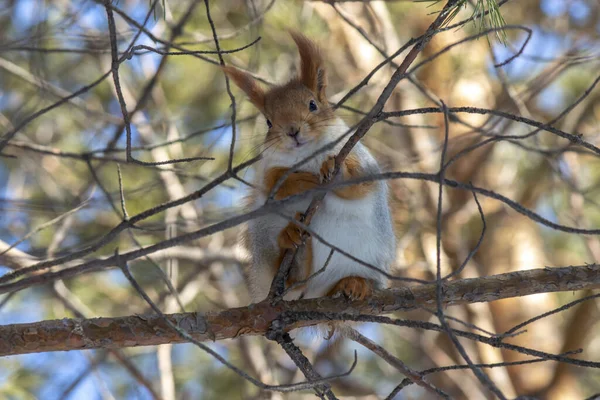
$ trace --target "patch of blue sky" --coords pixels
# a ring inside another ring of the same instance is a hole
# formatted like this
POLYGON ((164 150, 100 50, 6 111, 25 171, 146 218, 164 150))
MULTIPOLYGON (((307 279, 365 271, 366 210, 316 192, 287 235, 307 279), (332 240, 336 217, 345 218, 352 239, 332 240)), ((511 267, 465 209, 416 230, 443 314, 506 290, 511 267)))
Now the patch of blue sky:
MULTIPOLYGON (((213 196, 208 196, 198 200, 203 206, 207 202, 216 202, 221 207, 231 208, 240 206, 243 199, 247 192, 243 184, 234 188, 228 187, 220 187, 213 191, 213 196)), ((209 131, 202 136, 205 149, 210 147, 210 151, 216 153, 221 152, 227 158, 230 147, 233 133, 231 126, 226 126, 209 131)), ((220 120, 215 122, 215 125, 220 125, 228 122, 228 120, 220 120)), ((236 130, 238 139, 240 133, 239 126, 236 130)))
POLYGON ((565 14, 569 5, 567 1, 563 0, 542 0, 540 3, 540 8, 544 14, 550 17, 559 17, 565 14))
MULTIPOLYGON (((128 2, 125 3, 125 9, 128 15, 139 23, 143 23, 144 20, 148 12, 148 7, 154 0, 142 3, 128 2)), ((156 21, 163 18, 163 14, 161 12, 162 9, 160 3, 163 1, 159 0, 158 3, 156 12, 151 15, 146 26, 148 28, 152 27, 155 22, 156 21)))
MULTIPOLYGON (((44 385, 40 388, 38 395, 40 399, 57 399, 58 394, 74 380, 89 364, 89 359, 81 351, 72 351, 68 352, 59 352, 32 354, 34 361, 31 365, 24 363, 24 366, 34 369, 46 370, 53 378, 46 381, 44 385), (36 365, 35 361, 42 361, 36 365)), ((94 354, 91 352, 87 352, 89 358, 94 354)), ((87 388, 90 390, 97 390, 92 388, 87 388)))
MULTIPOLYGON (((23 224, 27 224, 29 220, 29 215, 28 210, 22 209, 18 203, 20 202, 19 194, 15 193, 11 190, 13 185, 9 185, 10 172, 7 166, 0 161, 0 234, 2 234, 2 229, 8 226, 13 221, 18 221, 23 224)), ((10 158, 7 162, 12 162, 10 158)), ((25 184, 29 183, 26 179, 25 184)))
MULTIPOLYGON (((153 53, 150 53, 142 55, 137 55, 129 59, 124 61, 120 66, 120 74, 123 75, 125 70, 129 69, 130 71, 127 72, 128 75, 141 76, 145 76, 147 69, 142 69, 142 63, 152 63, 155 69, 158 64, 157 62, 153 62, 152 57, 153 53)), ((128 41, 122 44, 119 48, 119 52, 123 52, 128 49, 131 43, 128 41)), ((141 43, 141 37, 136 41, 135 45, 144 44, 151 46, 151 44, 141 43)))
MULTIPOLYGON (((5 234, 1 232, 0 233, 0 240, 1 240, 5 243, 12 245, 16 243, 18 241, 22 239, 22 237, 15 235, 9 234, 5 234)), ((31 245, 29 240, 24 240, 13 247, 16 249, 27 253, 27 252, 31 251, 31 245)))
MULTIPOLYGON (((29 222, 29 215, 27 211, 11 210, 10 207, 5 207, 0 207, 0 223, 7 226, 15 223, 26 226, 29 222), (10 210, 7 213, 7 208, 10 210)), ((13 234, 12 232, 0 230, 0 238, 3 242, 11 244, 15 243, 21 239, 21 236, 13 234)), ((27 252, 31 251, 31 246, 29 240, 25 240, 16 245, 15 248, 22 251, 27 252)))
POLYGON ((107 17, 106 13, 105 8, 98 4, 90 4, 85 10, 85 11, 78 16, 78 23, 84 28, 89 28, 93 29, 102 30, 106 29, 107 23, 107 17))
POLYGON ((573 172, 568 162, 562 157, 561 156, 558 160, 558 169, 562 176, 567 179, 571 180, 574 176, 573 172))
POLYGON ((113 100, 108 103, 107 107, 109 112, 114 115, 121 116, 122 116, 121 107, 116 97, 113 100))
MULTIPOLYGON (((544 218, 554 223, 558 223, 558 218, 549 198, 542 198, 538 203, 534 211, 544 218)), ((541 230, 545 233, 554 233, 559 234, 561 233, 551 228, 544 225, 539 224, 541 230)))
MULTIPOLYGON (((35 371, 40 376, 55 376, 56 370, 51 368, 54 353, 32 353, 6 357, 6 359, 15 362, 15 364, 19 366, 16 372, 20 370, 26 370, 35 371)), ((40 398, 39 394, 45 386, 44 381, 41 386, 37 388, 36 398, 40 398)))
MULTIPOLYGON (((391 393, 397 385, 390 382, 386 380, 380 383, 380 387, 377 393, 383 398, 391 393)), ((413 398, 421 398, 419 397, 414 397, 414 393, 409 393, 411 389, 405 389, 396 394, 391 400, 401 400, 413 398)), ((421 394, 424 396, 426 393, 421 394)))
MULTIPOLYGON (((255 174, 255 170, 252 168, 246 168, 246 169, 240 172, 239 176, 244 180, 247 182, 253 182, 255 174)), ((246 185, 240 185, 240 186, 239 190, 245 195, 249 193, 251 189, 246 185)), ((249 159, 255 155, 256 154, 253 154, 249 156, 245 159, 249 159)), ((245 161, 247 160, 243 160, 241 161, 245 161)))
POLYGON ((1 160, 5 158, 2 158, 4 157, 0 158, 0 187, 6 187, 8 180, 9 176, 9 172, 7 167, 5 165, 1 160))
MULTIPOLYGON (((6 217, 9 213, 14 211, 11 202, 12 194, 8 185, 9 179, 9 171, 6 165, 1 161, 5 158, 0 157, 0 239, 5 240, 6 238, 1 236, 4 229, 7 229, 9 224, 9 219, 6 217)), ((6 159, 10 161, 10 159, 6 159)))
MULTIPOLYGON (((139 133, 135 124, 131 124, 131 145, 134 146, 140 146, 143 144, 140 137, 139 133)), ((126 129, 125 131, 120 139, 117 143, 120 147, 121 146, 125 147, 127 142, 127 134, 126 129)))
POLYGON ((80 243, 80 239, 78 236, 68 233, 67 234, 61 242, 57 250, 60 252, 65 249, 69 249, 79 245, 80 243))
MULTIPOLYGON (((353 327, 366 337, 376 343, 381 343, 383 337, 382 332, 382 328, 376 324, 372 323, 365 323, 353 327)), ((345 354, 352 354, 356 349, 359 359, 371 358, 374 354, 363 346, 353 341, 346 340, 344 343, 345 350, 344 351, 345 354)))
POLYGON ((71 393, 69 397, 65 399, 60 399, 63 400, 92 399, 94 395, 98 393, 97 386, 95 379, 93 375, 89 375, 83 379, 71 393))
MULTIPOLYGON (((136 56, 131 60, 126 61, 127 65, 131 67, 133 71, 139 73, 139 74, 143 73, 142 65, 150 65, 154 71, 157 69, 163 57, 163 56, 155 52, 144 50, 139 50, 146 53, 144 53, 136 56)), ((153 48, 157 48, 157 44, 147 37, 146 35, 142 34, 138 39, 134 45, 143 45, 148 46, 153 48)), ((147 67, 143 68, 147 70, 147 67)))
POLYGON ((99 150, 105 148, 107 143, 112 139, 115 129, 114 125, 107 126, 103 125, 98 127, 90 127, 81 131, 81 135, 79 139, 82 143, 85 143, 85 148, 91 150, 99 150))
MULTIPOLYGON (((35 322, 39 321, 43 319, 43 313, 39 312, 35 310, 31 310, 27 307, 15 306, 11 309, 5 306, 0 317, 0 322, 2 325, 28 323, 35 322)), ((14 302, 8 301, 8 303, 16 304, 14 302)))
POLYGON ((8 91, 0 90, 0 111, 4 111, 16 107, 21 101, 21 95, 12 91, 8 91))
MULTIPOLYGON (((154 352, 149 352, 130 359, 144 376, 147 379, 152 383, 152 378, 158 375, 158 367, 156 355, 154 352)), ((115 383, 118 381, 122 382, 123 380, 130 381, 135 378, 131 376, 127 370, 122 365, 118 365, 113 367, 104 366, 103 370, 105 377, 105 382, 115 388, 115 383)), ((143 385, 135 384, 136 385, 126 384, 128 390, 124 398, 130 399, 151 400, 153 395, 143 385)))
POLYGON ((112 284, 117 285, 122 287, 126 287, 130 285, 129 281, 128 280, 123 274, 123 272, 119 269, 114 268, 116 269, 110 269, 101 273, 106 276, 106 279, 110 281, 112 284))
POLYGON ((24 367, 35 369, 40 367, 52 357, 54 353, 32 353, 30 354, 24 354, 12 356, 7 357, 10 359, 17 360, 24 367))
POLYGON ((570 2, 569 7, 569 15, 576 23, 581 25, 586 23, 589 17, 590 17, 591 9, 589 5, 586 1, 582 0, 575 0, 570 2))
MULTIPOLYGON (((538 26, 532 28, 532 35, 530 40, 523 52, 524 55, 548 58, 550 59, 558 56, 572 46, 571 39, 557 33, 545 30, 538 26)), ((502 67, 506 73, 510 80, 521 80, 526 79, 536 74, 544 67, 545 63, 526 57, 518 57, 510 63, 502 67)), ((491 46, 496 58, 500 62, 506 60, 515 54, 523 45, 527 37, 527 33, 523 32, 509 47, 496 42, 491 46)), ((498 76, 490 60, 489 69, 491 75, 498 76)))
POLYGON ((573 19, 573 21, 579 24, 584 24, 588 19, 590 17, 591 9, 587 1, 583 0, 574 0, 570 1, 560 0, 541 0, 540 7, 543 13, 552 18, 562 17, 568 13, 569 17, 573 19))
MULTIPOLYGON (((128 381, 133 378, 128 376, 124 370, 120 370, 111 366, 105 364, 98 367, 91 376, 94 378, 92 382, 95 384, 95 393, 98 399, 104 399, 107 397, 101 394, 106 391, 109 391, 114 398, 118 394, 117 390, 121 379, 127 379, 128 381)), ((133 398, 137 399, 139 397, 132 397, 126 394, 125 399, 133 398)), ((130 388, 134 388, 138 385, 126 385, 130 388)))
POLYGON ((245 189, 245 185, 241 184, 233 188, 231 187, 221 187, 214 189, 212 198, 207 197, 206 199, 199 199, 202 206, 203 205, 207 205, 207 203, 216 203, 219 208, 223 209, 230 208, 228 209, 234 208, 236 209, 242 207, 244 197, 247 193, 247 190, 245 189))
POLYGON ((93 222, 98 216, 98 211, 103 210, 113 210, 107 203, 103 193, 99 188, 96 188, 88 202, 93 203, 93 208, 90 204, 84 207, 76 212, 77 218, 80 222, 87 223, 93 222))
MULTIPOLYGON (((163 56, 153 52, 148 52, 141 55, 136 56, 130 60, 126 60, 122 65, 126 65, 136 74, 143 74, 142 63, 145 65, 150 64, 154 70, 158 67, 163 56)), ((131 3, 126 3, 130 5, 125 7, 128 15, 142 25, 148 12, 147 4, 131 3)), ((153 41, 143 32, 137 39, 134 45, 144 45, 155 48, 158 44, 153 41)), ((138 34, 138 28, 128 25, 131 32, 131 36, 129 40, 122 41, 118 51, 125 51, 130 45, 132 39, 138 34)), ((155 18, 154 14, 150 16, 145 26, 146 30, 151 31, 159 19, 162 19, 162 14, 157 13, 155 18)), ((99 13, 104 24, 106 23, 106 17, 104 12, 99 13)))
MULTIPOLYGON (((200 399, 204 398, 203 396, 204 392, 204 388, 201 382, 197 380, 191 379, 184 383, 180 393, 184 393, 190 397, 188 398, 193 398, 200 399)), ((181 396, 181 398, 185 398, 185 396, 181 396)))
MULTIPOLYGON (((190 362, 197 363, 201 355, 208 357, 211 360, 213 367, 222 368, 228 368, 212 355, 199 348, 194 344, 188 343, 173 345, 172 358, 175 365, 179 365, 190 362)), ((224 344, 217 342, 213 343, 204 343, 224 359, 229 360, 230 354, 229 350, 224 344)))
MULTIPOLYGON (((223 358, 227 360, 229 360, 230 353, 228 347, 225 345, 221 343, 216 342, 209 345, 211 349, 223 358)), ((207 354, 207 356, 211 358, 212 362, 215 367, 226 368, 227 368, 221 361, 217 360, 214 356, 207 354)), ((198 349, 198 351, 203 351, 199 349, 198 349)))
POLYGON ((240 284, 244 283, 243 277, 237 268, 224 268, 221 279, 226 283, 225 287, 235 287, 240 284))
POLYGON ((0 92, 0 111, 5 111, 10 103, 10 100, 14 93, 10 92, 6 92, 3 90, 1 91, 0 92))
POLYGON ((542 90, 536 98, 536 102, 539 107, 546 112, 551 113, 559 113, 565 107, 566 103, 565 93, 560 84, 560 82, 554 82, 542 90))
POLYGON ((4 306, 0 315, 0 325, 4 325, 16 323, 26 323, 39 321, 43 319, 45 315, 43 306, 39 306, 36 304, 42 304, 43 300, 39 296, 28 291, 22 291, 13 296, 9 302, 4 306))
POLYGON ((24 32, 32 26, 37 23, 37 17, 39 9, 39 5, 37 1, 33 0, 23 0, 18 2, 17 1, 13 10, 12 24, 12 28, 19 32, 24 32))
POLYGON ((135 384, 137 385, 131 385, 130 384, 129 389, 125 395, 126 400, 127 399, 144 400, 152 400, 153 398, 149 391, 148 391, 144 386, 140 385, 135 384))
MULTIPOLYGON (((231 126, 227 126, 215 129, 205 133, 203 136, 204 144, 216 150, 229 150, 231 143, 233 131, 231 126)), ((214 125, 218 126, 220 125, 229 123, 231 121, 228 119, 222 119, 214 122, 214 125)), ((240 131, 239 126, 236 126, 237 137, 239 137, 239 133, 240 131)))
POLYGON ((182 343, 172 347, 171 355, 172 359, 174 365, 181 365, 186 363, 192 360, 196 360, 198 356, 197 351, 202 351, 199 349, 197 349, 195 345, 191 343, 182 343))

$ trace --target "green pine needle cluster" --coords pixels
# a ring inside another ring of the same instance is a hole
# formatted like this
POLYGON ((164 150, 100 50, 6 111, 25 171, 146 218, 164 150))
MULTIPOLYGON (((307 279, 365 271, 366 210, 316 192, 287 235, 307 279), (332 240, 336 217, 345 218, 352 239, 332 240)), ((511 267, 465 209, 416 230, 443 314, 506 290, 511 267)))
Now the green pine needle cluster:
MULTIPOLYGON (((498 40, 505 45, 507 44, 507 39, 506 32, 501 29, 506 23, 500 11, 500 8, 497 0, 476 0, 472 16, 475 26, 479 29, 480 32, 490 28, 498 29, 495 33, 498 40)), ((448 25, 456 16, 460 11, 461 8, 467 6, 467 0, 460 0, 453 4, 443 25, 444 26, 448 25)), ((413 0, 416 2, 426 2, 433 6, 443 1, 441 0, 413 0)))

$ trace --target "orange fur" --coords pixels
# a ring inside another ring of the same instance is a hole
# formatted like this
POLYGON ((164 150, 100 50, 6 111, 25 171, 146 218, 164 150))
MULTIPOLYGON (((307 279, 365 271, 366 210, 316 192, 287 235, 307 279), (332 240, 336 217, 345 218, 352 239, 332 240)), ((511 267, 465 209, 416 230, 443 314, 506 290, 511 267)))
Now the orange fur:
POLYGON ((332 289, 328 292, 327 296, 332 296, 341 293, 352 300, 362 300, 371 295, 373 291, 373 283, 369 280, 361 277, 352 276, 341 279, 337 282, 332 289))
MULTIPOLYGON (((278 244, 281 249, 280 254, 274 267, 274 271, 278 270, 284 257, 286 250, 292 250, 298 247, 302 242, 302 236, 304 232, 301 228, 294 223, 290 222, 280 233, 278 239, 278 244)), ((290 270, 287 280, 288 287, 298 281, 306 279, 310 274, 312 270, 312 261, 313 257, 312 250, 312 239, 308 237, 305 244, 303 258, 297 263, 303 267, 303 271, 290 270)), ((301 212, 297 212, 295 216, 296 220, 301 220, 302 216, 301 212)))
POLYGON ((315 43, 299 32, 293 31, 289 31, 292 37, 297 46, 300 55, 301 63, 301 70, 300 79, 305 86, 315 93, 320 101, 326 102, 326 90, 327 82, 324 64, 319 48, 315 43))
MULTIPOLYGON (((319 186, 319 178, 317 175, 306 172, 298 171, 290 174, 279 188, 274 198, 277 200, 313 189, 319 186)), ((288 170, 288 168, 277 167, 269 170, 265 175, 264 182, 265 194, 269 194, 275 185, 279 180, 288 170)))
MULTIPOLYGON (((303 232, 301 228, 294 223, 290 222, 280 233, 278 237, 278 244, 280 248, 285 249, 294 249, 300 246, 302 242, 302 238, 303 232)), ((300 219, 298 214, 302 215, 298 212, 295 219, 299 220, 300 219)))
POLYGON ((266 139, 272 149, 284 153, 297 151, 295 145, 297 140, 304 142, 318 139, 326 128, 329 121, 333 121, 336 117, 327 100, 326 94, 327 78, 325 65, 319 47, 309 39, 300 33, 292 31, 291 34, 300 54, 300 74, 285 84, 272 87, 265 91, 253 77, 248 73, 229 66, 221 67, 227 76, 241 89, 245 92, 251 101, 270 123, 266 139), (309 104, 313 101, 317 104, 317 109, 309 111, 309 104), (292 138, 289 132, 297 132, 299 136, 292 138))
POLYGON ((290 130, 299 130, 301 140, 317 140, 323 134, 323 130, 329 122, 335 120, 335 115, 328 102, 319 100, 316 94, 303 84, 301 80, 297 77, 284 85, 271 88, 265 95, 264 116, 272 122, 272 126, 267 134, 267 141, 279 139, 273 142, 273 147, 282 152, 296 152, 295 146, 288 147, 292 140, 287 134, 290 130), (310 112, 308 108, 311 100, 316 101, 319 109, 315 112, 310 112))
MULTIPOLYGON (((363 198, 373 191, 376 183, 372 181, 349 186, 345 186, 334 190, 334 192, 338 197, 349 200, 354 200, 363 198)), ((346 157, 342 166, 342 180, 344 181, 361 177, 362 175, 362 168, 359 160, 355 155, 351 154, 346 157)), ((335 163, 334 157, 329 157, 323 164, 321 168, 321 176, 329 176, 333 171, 335 163)))
POLYGON ((253 104, 262 112, 264 112, 265 94, 264 90, 261 88, 251 75, 247 73, 230 66, 222 66, 221 68, 228 77, 233 80, 236 85, 246 93, 253 104))
MULTIPOLYGON (((223 71, 238 87, 242 89, 267 120, 268 130, 264 144, 281 155, 298 151, 296 147, 308 142, 315 142, 324 135, 329 135, 327 127, 341 125, 326 98, 327 76, 324 61, 318 46, 299 32, 290 32, 300 54, 300 73, 287 83, 264 90, 250 74, 232 67, 222 67, 223 71)), ((280 186, 273 197, 278 200, 314 189, 320 186, 324 177, 330 177, 334 167, 334 158, 331 157, 323 163, 319 174, 299 171, 291 173, 280 186)), ((277 240, 279 255, 271 248, 266 249, 269 262, 273 262, 273 272, 278 270, 287 250, 298 248, 302 241, 303 230, 290 221, 279 233, 277 240)), ((365 278, 350 275, 340 280, 329 290, 328 295, 342 294, 352 299, 363 299, 372 294, 374 282, 365 278)), ((313 255, 312 238, 307 237, 305 245, 299 252, 286 281, 287 285, 306 279, 312 272, 313 255)), ((339 188, 333 191, 333 195, 349 200, 361 199, 377 189, 377 182, 366 182, 339 188)), ((280 167, 267 170, 263 182, 258 182, 259 187, 248 197, 255 200, 259 190, 267 195, 271 193, 275 185, 289 169, 280 167)), ((365 170, 356 155, 352 154, 346 158, 341 167, 340 177, 342 181, 358 178, 365 175, 365 170)), ((244 231, 244 242, 248 243, 253 239, 244 231)), ((257 248, 261 249, 262 243, 255 243, 257 248)), ((300 219, 298 213, 295 219, 300 219)))
POLYGON ((394 233, 394 237, 397 239, 402 229, 403 224, 397 217, 395 212, 400 206, 400 200, 395 196, 394 189, 390 181, 383 181, 386 183, 388 190, 388 208, 390 215, 392 219, 392 228, 394 233))

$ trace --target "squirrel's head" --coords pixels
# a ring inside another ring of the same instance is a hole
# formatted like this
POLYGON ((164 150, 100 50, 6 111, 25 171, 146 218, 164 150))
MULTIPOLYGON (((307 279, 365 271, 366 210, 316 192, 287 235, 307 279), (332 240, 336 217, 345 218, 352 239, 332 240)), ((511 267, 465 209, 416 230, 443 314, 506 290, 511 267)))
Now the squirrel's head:
POLYGON ((270 147, 282 152, 292 152, 308 143, 316 141, 322 137, 333 122, 335 117, 326 97, 327 78, 323 60, 318 46, 302 34, 295 32, 290 32, 299 50, 301 64, 300 74, 284 85, 274 87, 266 91, 247 73, 230 66, 223 67, 224 72, 236 85, 246 93, 250 100, 264 116, 267 121, 268 130, 265 141, 270 147))

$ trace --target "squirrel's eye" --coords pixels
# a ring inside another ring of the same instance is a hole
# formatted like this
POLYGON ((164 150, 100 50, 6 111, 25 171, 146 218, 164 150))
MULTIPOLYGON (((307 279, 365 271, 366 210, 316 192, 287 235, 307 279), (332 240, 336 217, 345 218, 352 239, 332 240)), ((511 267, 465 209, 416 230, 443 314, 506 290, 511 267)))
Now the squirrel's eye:
POLYGON ((312 113, 313 112, 317 110, 317 105, 315 101, 313 100, 312 99, 309 103, 309 109, 312 113))
POLYGON ((269 129, 272 128, 272 124, 270 120, 267 119, 266 122, 269 129))

